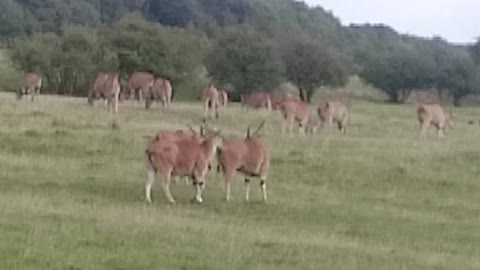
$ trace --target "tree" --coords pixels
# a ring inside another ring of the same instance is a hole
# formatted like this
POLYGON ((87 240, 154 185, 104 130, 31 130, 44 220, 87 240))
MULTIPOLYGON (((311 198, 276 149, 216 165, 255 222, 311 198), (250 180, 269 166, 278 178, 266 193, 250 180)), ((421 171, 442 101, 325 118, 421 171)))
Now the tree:
POLYGON ((148 19, 165 25, 172 26, 177 26, 184 27, 188 25, 193 19, 193 14, 192 10, 195 2, 198 1, 182 0, 177 0, 173 1, 169 0, 147 0, 145 3, 143 8, 146 16, 148 19))
POLYGON ((460 100, 467 95, 480 92, 479 91, 480 84, 478 68, 476 68, 472 58, 468 54, 467 52, 459 49, 454 51, 453 48, 447 56, 447 60, 443 65, 439 65, 440 75, 438 79, 438 89, 446 89, 453 97, 455 106, 460 106, 460 100))
POLYGON ((2 0, 0 3, 0 9, 2 13, 0 16, 0 38, 9 38, 17 36, 24 33, 27 23, 26 24, 27 19, 24 13, 22 8, 16 1, 12 0, 2 0))
POLYGON ((31 37, 18 39, 14 41, 11 51, 11 57, 18 68, 24 71, 34 71, 42 74, 45 79, 45 88, 49 93, 71 95, 86 95, 89 89, 91 83, 97 71, 115 71, 118 65, 116 57, 110 53, 103 43, 96 30, 84 27, 75 27, 71 26, 64 29, 61 36, 50 33, 35 34, 31 37))
POLYGON ((306 39, 297 38, 289 42, 284 51, 284 59, 286 67, 286 77, 299 87, 300 97, 305 101, 310 102, 315 90, 322 86, 327 85, 336 86, 343 85, 347 82, 351 69, 350 63, 346 56, 331 48, 329 48, 321 43, 306 39))
POLYGON ((475 44, 470 48, 471 53, 474 60, 477 65, 480 65, 480 37, 475 44))
POLYGON ((174 84, 189 80, 189 84, 183 84, 194 88, 201 83, 194 83, 199 77, 199 70, 202 65, 203 53, 203 46, 206 42, 185 30, 169 28, 146 22, 143 18, 135 16, 127 16, 112 27, 101 30, 82 26, 65 26, 60 34, 46 33, 35 34, 30 37, 16 39, 13 43, 11 57, 18 68, 24 71, 36 71, 43 75, 45 79, 46 88, 50 93, 72 95, 86 95, 95 76, 99 72, 119 72, 125 76, 134 71, 148 71, 157 76, 161 76, 172 80, 174 84), (191 82, 192 77, 196 79, 191 82))
POLYGON ((29 30, 33 31, 52 32, 60 33, 65 25, 73 24, 74 25, 85 25, 92 26, 100 23, 100 14, 92 3, 84 0, 23 0, 16 2, 20 2, 33 18, 35 22, 31 24, 32 29, 29 30))
POLYGON ((246 27, 230 28, 216 43, 206 59, 206 65, 207 69, 214 80, 222 84, 231 84, 238 94, 255 90, 262 90, 269 91, 281 82, 284 69, 278 50, 271 42, 260 34, 246 27))
POLYGON ((100 13, 100 17, 102 22, 110 24, 115 22, 119 20, 127 14, 132 13, 142 13, 144 7, 147 0, 133 0, 135 1, 129 0, 86 0, 93 4, 100 13))
POLYGON ((156 24, 149 23, 141 17, 134 15, 130 15, 125 17, 114 25, 112 31, 107 35, 112 48, 117 52, 120 63, 119 69, 122 74, 127 75, 135 71, 147 71, 159 76, 165 77, 176 82, 186 80, 201 66, 207 41, 186 30, 175 28, 169 28, 156 24))
MULTIPOLYGON (((437 38, 431 39, 402 35, 386 25, 356 25, 344 27, 333 14, 320 7, 312 8, 301 1, 289 0, 103 0, 0 0, 0 42, 8 44, 10 39, 27 35, 31 37, 24 40, 39 42, 38 48, 21 43, 26 52, 22 53, 15 49, 17 58, 24 66, 44 69, 65 63, 64 72, 73 76, 72 70, 83 70, 80 74, 90 74, 94 70, 108 70, 111 62, 118 64, 120 72, 125 75, 135 70, 145 70, 174 80, 175 85, 184 85, 186 89, 193 89, 205 82, 205 66, 216 81, 226 85, 232 85, 238 91, 248 91, 256 88, 268 90, 287 77, 300 86, 302 96, 308 101, 319 85, 341 85, 354 67, 365 80, 385 91, 392 102, 403 102, 411 91, 427 87, 449 92, 458 99, 467 94, 475 91, 472 63, 465 57, 466 47, 456 46, 437 38), (70 44, 67 51, 63 51, 66 42, 71 39, 77 40, 78 35, 88 39, 92 38, 92 52, 70 44), (96 34, 78 34, 66 37, 64 29, 73 26, 90 27, 96 34), (47 46, 47 39, 53 39, 51 35, 38 36, 37 32, 54 32, 56 36, 51 46, 47 46), (79 62, 78 67, 74 67, 66 59, 79 62), (203 60, 206 49, 212 49, 210 54, 203 60)), ((56 76, 48 79, 53 89, 81 94, 82 75, 76 75, 65 87, 55 86, 56 76)), ((468 47, 469 57, 474 59, 476 65, 480 64, 480 40, 473 46, 468 47)))
POLYGON ((421 53, 411 46, 408 45, 404 46, 399 46, 389 51, 373 53, 368 56, 364 56, 364 64, 360 74, 365 80, 386 93, 390 102, 399 103, 405 101, 413 90, 418 89, 429 88, 435 85, 435 81, 437 72, 433 58, 421 53))

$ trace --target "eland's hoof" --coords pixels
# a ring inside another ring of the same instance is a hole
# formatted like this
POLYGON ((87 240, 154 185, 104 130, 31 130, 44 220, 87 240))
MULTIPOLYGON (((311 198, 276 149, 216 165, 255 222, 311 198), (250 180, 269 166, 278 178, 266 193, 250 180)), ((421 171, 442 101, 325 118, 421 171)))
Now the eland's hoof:
POLYGON ((191 203, 201 203, 199 204, 203 203, 203 198, 199 197, 195 197, 191 199, 191 203))

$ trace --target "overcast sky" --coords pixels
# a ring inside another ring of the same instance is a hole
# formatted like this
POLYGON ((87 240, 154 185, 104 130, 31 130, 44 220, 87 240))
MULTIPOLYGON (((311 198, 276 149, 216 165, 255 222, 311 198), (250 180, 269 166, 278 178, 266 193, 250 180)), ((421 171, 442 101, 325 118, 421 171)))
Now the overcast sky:
POLYGON ((310 5, 320 5, 326 9, 331 11, 341 20, 343 24, 358 23, 383 23, 391 26, 401 33, 406 33, 430 37, 434 35, 438 35, 450 41, 462 43, 467 42, 472 42, 478 37, 480 37, 480 0, 303 0, 310 5))

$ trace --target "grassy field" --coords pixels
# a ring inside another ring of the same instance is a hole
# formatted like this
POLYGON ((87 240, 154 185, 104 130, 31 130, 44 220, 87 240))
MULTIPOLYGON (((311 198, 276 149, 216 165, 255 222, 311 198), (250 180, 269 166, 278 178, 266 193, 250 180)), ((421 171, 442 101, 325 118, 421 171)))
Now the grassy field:
POLYGON ((264 134, 272 156, 271 174, 268 182, 269 204, 261 203, 260 187, 252 190, 252 202, 244 203, 243 179, 237 176, 233 190, 234 201, 227 204, 223 199, 223 180, 214 172, 208 181, 204 205, 190 204, 194 189, 182 182, 171 186, 178 205, 167 205, 158 181, 154 187, 154 203, 148 206, 144 201, 145 164, 144 153, 148 137, 161 128, 184 128, 185 124, 199 122, 201 109, 198 103, 174 104, 172 111, 166 113, 157 108, 147 113, 142 106, 123 105, 118 119, 106 113, 100 103, 93 108, 88 107, 85 99, 42 96, 39 103, 15 102, 14 94, 0 94, 0 269, 71 269, 276 269, 480 269, 480 156, 479 127, 466 125, 467 120, 478 118, 480 109, 472 108, 454 110, 456 127, 444 140, 437 139, 432 132, 426 139, 418 139, 414 107, 354 102, 350 133, 347 137, 341 137, 335 132, 302 139, 280 135, 279 114, 259 111, 246 111, 238 107, 229 108, 215 124, 227 134, 241 136, 249 123, 269 119, 264 134))

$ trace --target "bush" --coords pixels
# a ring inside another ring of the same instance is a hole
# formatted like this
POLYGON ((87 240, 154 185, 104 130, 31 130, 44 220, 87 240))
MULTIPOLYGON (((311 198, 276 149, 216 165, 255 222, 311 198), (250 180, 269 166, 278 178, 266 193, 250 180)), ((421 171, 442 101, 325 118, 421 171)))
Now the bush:
POLYGON ((16 70, 14 69, 13 65, 9 59, 7 54, 7 50, 3 49, 0 49, 0 91, 15 91, 18 85, 18 82, 20 77, 20 73, 16 70))

